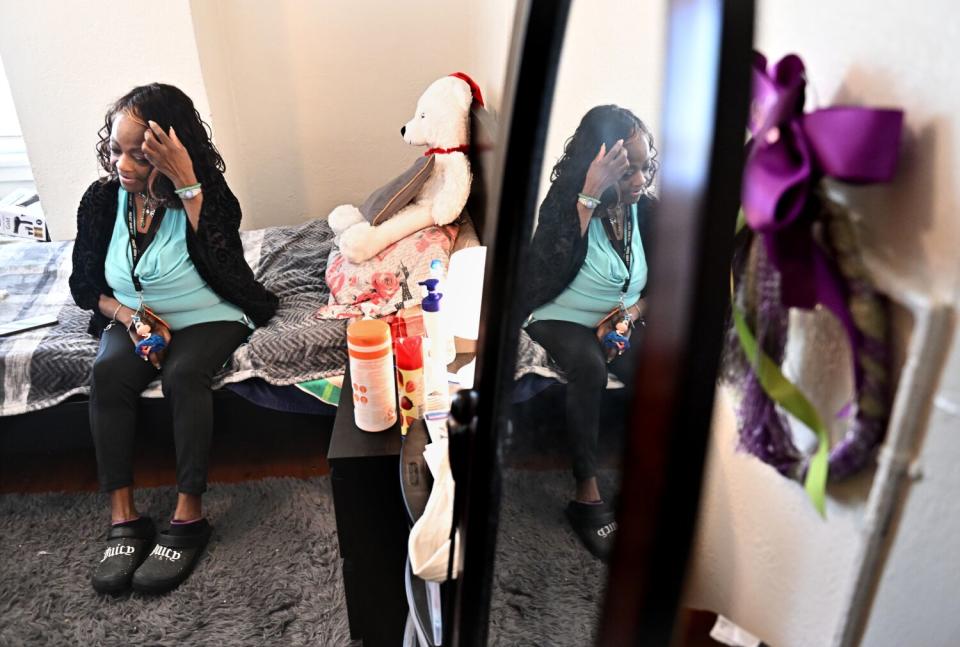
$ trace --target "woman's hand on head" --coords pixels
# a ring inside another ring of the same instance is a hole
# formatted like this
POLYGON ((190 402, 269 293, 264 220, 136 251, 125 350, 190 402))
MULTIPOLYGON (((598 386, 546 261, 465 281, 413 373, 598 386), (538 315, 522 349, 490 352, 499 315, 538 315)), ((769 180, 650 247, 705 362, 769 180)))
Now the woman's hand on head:
POLYGON ((147 160, 155 167, 148 181, 148 189, 152 188, 157 173, 161 173, 171 180, 175 188, 179 188, 197 183, 192 160, 187 150, 180 140, 172 127, 166 133, 156 122, 148 121, 148 128, 145 133, 142 148, 147 160))
POLYGON ((623 145, 623 140, 618 140, 607 152, 605 144, 601 144, 600 150, 589 166, 584 183, 583 193, 599 199, 605 191, 612 187, 617 187, 620 180, 629 167, 629 160, 626 150, 623 145))

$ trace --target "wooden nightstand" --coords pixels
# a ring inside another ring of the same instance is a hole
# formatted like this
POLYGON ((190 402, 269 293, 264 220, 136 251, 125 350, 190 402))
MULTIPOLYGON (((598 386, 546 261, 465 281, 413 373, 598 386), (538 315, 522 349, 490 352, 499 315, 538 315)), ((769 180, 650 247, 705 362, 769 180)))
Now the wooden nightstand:
POLYGON ((401 447, 399 424, 384 432, 364 432, 354 424, 352 387, 348 368, 345 376, 328 452, 338 536, 351 637, 367 647, 386 645, 393 647, 401 643, 407 615, 404 575, 407 551, 408 519, 398 477, 401 447))
MULTIPOLYGON (((365 647, 387 644, 393 646, 401 644, 408 612, 406 588, 411 586, 415 617, 432 643, 425 581, 411 574, 407 557, 407 541, 410 527, 422 514, 430 493, 432 478, 422 454, 428 440, 427 429, 422 420, 415 421, 404 440, 400 433, 399 422, 384 432, 365 432, 355 426, 353 412, 353 395, 348 366, 345 376, 328 452, 351 638, 362 641, 365 647)), ((449 368, 453 372, 474 358, 474 353, 460 353, 449 368)))

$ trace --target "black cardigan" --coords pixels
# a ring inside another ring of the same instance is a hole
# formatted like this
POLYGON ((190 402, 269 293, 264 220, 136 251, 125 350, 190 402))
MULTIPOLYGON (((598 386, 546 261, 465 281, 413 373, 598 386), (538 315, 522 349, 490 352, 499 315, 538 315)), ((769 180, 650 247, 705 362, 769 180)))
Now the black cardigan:
MULTIPOLYGON (((554 182, 540 206, 538 225, 529 249, 525 278, 526 284, 523 299, 523 317, 559 296, 575 278, 585 259, 588 245, 587 235, 581 234, 576 190, 565 190, 554 182)), ((645 255, 649 253, 649 222, 656 200, 644 195, 637 204, 638 230, 645 255)))
MULTIPOLYGON (((278 298, 257 281, 245 260, 239 233, 241 214, 240 205, 221 174, 217 173, 212 179, 203 183, 203 199, 197 232, 187 225, 187 245, 189 255, 202 279, 222 298, 243 310, 257 326, 265 325, 277 310, 278 298)), ((80 202, 77 215, 77 235, 73 252, 73 271, 68 283, 77 306, 94 312, 88 331, 98 337, 109 320, 99 310, 98 305, 100 294, 114 295, 105 278, 105 260, 117 216, 119 180, 97 180, 87 189, 80 202)))

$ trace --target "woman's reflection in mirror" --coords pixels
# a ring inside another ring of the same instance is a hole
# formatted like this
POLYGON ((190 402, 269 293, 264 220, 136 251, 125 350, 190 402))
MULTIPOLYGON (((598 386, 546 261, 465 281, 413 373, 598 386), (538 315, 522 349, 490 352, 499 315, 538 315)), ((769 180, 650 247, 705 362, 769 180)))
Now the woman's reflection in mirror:
POLYGON ((575 492, 565 511, 573 529, 590 552, 604 560, 610 554, 617 531, 613 507, 601 494, 597 479, 597 451, 603 395, 610 372, 631 391, 636 358, 638 329, 642 327, 645 307, 644 294, 648 276, 644 246, 649 218, 655 200, 650 193, 658 164, 651 130, 629 110, 613 105, 602 105, 587 111, 552 171, 550 188, 540 207, 538 225, 531 244, 527 270, 527 290, 523 302, 529 316, 524 326, 532 339, 543 346, 568 379, 565 407, 567 432, 572 452, 575 492))

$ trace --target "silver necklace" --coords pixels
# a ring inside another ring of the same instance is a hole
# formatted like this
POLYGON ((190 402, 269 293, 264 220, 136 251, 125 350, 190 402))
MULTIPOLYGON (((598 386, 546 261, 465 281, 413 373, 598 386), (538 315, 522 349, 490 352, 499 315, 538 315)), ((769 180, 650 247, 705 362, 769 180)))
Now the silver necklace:
POLYGON ((607 209, 608 220, 614 232, 615 237, 619 240, 622 236, 622 233, 618 217, 621 208, 619 205, 616 207, 607 209))
POLYGON ((146 227, 146 222, 147 218, 152 218, 156 211, 157 205, 149 199, 148 195, 144 192, 140 192, 139 195, 143 202, 143 207, 139 221, 139 228, 142 229, 146 227))

